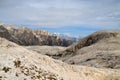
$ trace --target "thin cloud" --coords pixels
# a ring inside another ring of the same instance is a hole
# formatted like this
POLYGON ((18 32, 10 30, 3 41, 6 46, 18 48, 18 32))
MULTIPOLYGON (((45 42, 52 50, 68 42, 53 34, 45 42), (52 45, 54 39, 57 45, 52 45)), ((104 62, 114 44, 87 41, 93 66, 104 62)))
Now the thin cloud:
POLYGON ((50 0, 52 1, 46 0, 1 0, 0 3, 0 22, 4 22, 8 24, 18 24, 16 25, 23 24, 36 25, 44 27, 55 27, 74 26, 80 26, 101 27, 105 28, 104 27, 108 28, 108 29, 112 27, 116 27, 116 28, 120 26, 120 0, 50 0))

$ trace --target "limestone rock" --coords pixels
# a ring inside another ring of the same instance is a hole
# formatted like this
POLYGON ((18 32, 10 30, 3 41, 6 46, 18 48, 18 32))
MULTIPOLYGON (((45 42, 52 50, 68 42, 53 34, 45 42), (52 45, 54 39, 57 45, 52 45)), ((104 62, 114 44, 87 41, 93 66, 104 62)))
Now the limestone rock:
POLYGON ((74 42, 70 40, 68 40, 62 39, 58 36, 51 35, 50 32, 49 32, 45 30, 33 30, 33 31, 26 27, 22 27, 14 28, 14 26, 10 25, 7 27, 7 29, 10 35, 14 36, 16 38, 22 42, 23 43, 19 45, 26 45, 24 46, 33 45, 42 45, 57 46, 68 46, 74 42))
POLYGON ((22 42, 14 36, 12 36, 9 32, 4 26, 5 25, 0 25, 0 37, 6 38, 7 39, 18 44, 22 44, 22 42))

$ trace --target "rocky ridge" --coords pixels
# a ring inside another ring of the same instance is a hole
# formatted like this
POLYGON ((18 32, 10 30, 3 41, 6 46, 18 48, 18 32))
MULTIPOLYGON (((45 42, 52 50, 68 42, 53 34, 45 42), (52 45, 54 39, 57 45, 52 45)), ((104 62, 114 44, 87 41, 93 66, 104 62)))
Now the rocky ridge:
POLYGON ((61 54, 61 56, 59 56, 60 61, 61 60, 67 63, 77 65, 83 65, 88 66, 101 68, 105 68, 120 69, 120 33, 119 29, 118 31, 112 30, 114 31, 102 31, 96 32, 84 38, 77 43, 74 44, 70 46, 65 50, 60 53, 59 55, 61 54))
POLYGON ((2 25, 0 25, 0 37, 2 37, 7 39, 18 44, 23 44, 21 41, 14 36, 10 34, 8 30, 2 25))
POLYGON ((6 27, 4 25, 0 25, 1 27, 1 31, 3 28, 5 32, 3 33, 8 34, 10 35, 2 35, 1 33, 1 37, 4 37, 9 36, 9 39, 7 38, 9 40, 14 42, 20 45, 26 45, 24 46, 33 45, 42 45, 57 46, 68 46, 74 42, 70 40, 61 39, 59 36, 51 35, 48 31, 42 30, 33 30, 33 31, 26 27, 21 27, 23 26, 16 28, 13 27, 15 26, 10 25, 6 27))

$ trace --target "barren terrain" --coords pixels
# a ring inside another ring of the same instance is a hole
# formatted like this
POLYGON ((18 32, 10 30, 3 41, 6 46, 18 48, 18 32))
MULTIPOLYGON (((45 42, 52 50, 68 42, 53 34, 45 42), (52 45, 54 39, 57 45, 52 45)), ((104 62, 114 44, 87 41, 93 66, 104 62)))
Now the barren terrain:
MULTIPOLYGON (((84 40, 88 38, 87 43, 85 42, 83 43, 85 44, 89 44, 90 45, 81 45, 81 41, 68 47, 59 47, 51 46, 53 47, 47 46, 33 46, 23 47, 18 45, 3 38, 0 38, 0 79, 3 80, 120 80, 120 56, 119 58, 120 54, 119 47, 120 49, 119 42, 119 32, 117 31, 112 31, 106 33, 108 34, 115 33, 116 35, 109 37, 102 36, 105 38, 103 38, 97 39, 94 43, 91 41, 91 43, 88 43, 89 42, 89 41, 88 37, 91 37, 91 35, 86 38, 84 38, 84 40), (83 46, 84 47, 79 47, 79 46, 83 46), (71 50, 71 54, 70 52, 71 50)), ((92 35, 96 35, 94 37, 99 34, 102 35, 100 31, 99 33, 95 33, 92 35)), ((95 40, 94 39, 96 38, 93 38, 89 40, 95 40)))

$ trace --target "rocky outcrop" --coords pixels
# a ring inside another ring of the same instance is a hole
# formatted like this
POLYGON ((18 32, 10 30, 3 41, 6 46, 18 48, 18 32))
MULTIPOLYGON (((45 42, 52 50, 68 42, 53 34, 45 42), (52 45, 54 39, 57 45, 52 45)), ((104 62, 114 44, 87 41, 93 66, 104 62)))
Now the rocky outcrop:
POLYGON ((3 37, 7 39, 10 39, 11 36, 6 28, 5 29, 3 25, 0 25, 0 37, 3 37))
POLYGON ((50 36, 51 35, 50 32, 49 32, 46 30, 35 30, 32 32, 36 35, 41 35, 50 36))
POLYGON ((56 35, 52 35, 47 31, 36 30, 32 32, 37 36, 37 37, 39 40, 41 44, 42 42, 42 45, 46 45, 55 46, 68 46, 72 44, 74 42, 70 40, 63 39, 56 35))
POLYGON ((23 44, 21 41, 14 36, 12 36, 9 32, 4 26, 5 25, 0 25, 0 37, 2 37, 7 39, 18 44, 23 44))
POLYGON ((13 35, 18 38, 18 39, 24 43, 24 45, 39 45, 40 44, 38 39, 33 33, 31 30, 25 27, 17 27, 19 28, 15 30, 13 35))
POLYGON ((24 27, 13 28, 15 27, 11 25, 10 24, 7 28, 7 29, 10 34, 11 35, 15 37, 20 40, 23 44, 21 44, 26 46, 31 45, 42 45, 57 46, 68 46, 72 44, 73 42, 74 41, 63 39, 62 40, 59 36, 55 35, 51 35, 48 31, 44 30, 33 30, 33 31, 28 28, 24 27))

